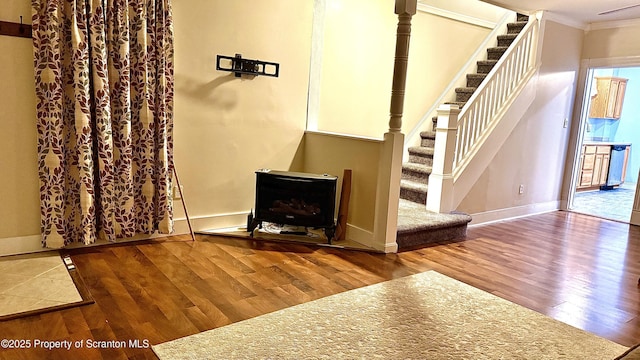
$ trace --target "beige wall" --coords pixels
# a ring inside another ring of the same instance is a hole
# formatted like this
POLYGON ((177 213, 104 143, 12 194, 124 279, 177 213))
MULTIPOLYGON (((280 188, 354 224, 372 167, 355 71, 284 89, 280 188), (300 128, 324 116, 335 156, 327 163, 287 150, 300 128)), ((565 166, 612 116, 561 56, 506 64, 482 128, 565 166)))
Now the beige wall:
MULTIPOLYGON (((34 81, 33 68, 33 47, 31 39, 5 36, 0 36, 0 165, 0 177, 0 238, 9 238, 38 235, 40 231, 39 189, 37 167, 34 81)), ((30 23, 31 12, 29 0, 12 0, 3 2, 0 8, 0 20, 4 21, 19 22, 22 15, 24 23, 30 23)))
MULTIPOLYGON (((389 110, 394 60, 397 17, 394 13, 394 0, 373 1, 367 0, 328 0, 325 19, 322 70, 320 89, 320 102, 318 118, 318 130, 381 138, 388 130, 389 110)), ((419 11, 412 19, 412 28, 403 132, 408 132, 413 128, 491 30, 486 28, 445 18, 419 11)))
POLYGON ((255 187, 255 170, 262 168, 285 170, 290 169, 305 130, 313 1, 286 0, 255 1, 251 0, 195 0, 173 2, 175 33, 176 92, 175 113, 175 161, 184 190, 190 216, 196 218, 196 227, 200 230, 213 227, 243 224, 231 215, 242 213, 244 217, 253 206, 255 187), (247 58, 280 63, 280 77, 236 78, 232 73, 215 70, 216 55, 232 56, 238 52, 247 58))
POLYGON ((367 232, 373 232, 373 228, 379 160, 382 142, 374 140, 348 138, 340 136, 326 134, 308 133, 305 138, 304 147, 304 166, 303 171, 313 173, 326 173, 339 176, 339 183, 338 195, 341 192, 343 169, 352 169, 352 190, 349 205, 348 223, 367 232))
POLYGON ((543 46, 542 63, 537 83, 537 94, 535 100, 486 170, 460 205, 459 210, 473 214, 551 203, 555 205, 559 201, 569 135, 569 128, 563 128, 564 118, 571 119, 577 79, 581 56, 583 31, 547 20, 543 46), (520 195, 517 188, 524 184, 524 193, 520 195))
MULTIPOLYGON (((257 2, 253 0, 194 0, 174 2, 176 58, 175 158, 190 214, 197 230, 241 224, 246 212, 253 206, 255 170, 261 168, 284 169, 341 175, 344 168, 354 168, 354 186, 350 222, 367 231, 372 228, 379 143, 363 141, 356 145, 339 137, 311 136, 304 143, 313 0, 274 0, 257 2), (215 70, 215 56, 219 54, 232 56, 236 53, 248 57, 281 63, 280 77, 236 78, 231 74, 215 70), (360 151, 344 155, 355 146, 360 151)), ((557 200, 566 144, 566 129, 562 129, 563 118, 570 115, 575 76, 580 58, 582 31, 549 22, 537 100, 460 208, 471 213, 514 206, 557 200), (514 195, 520 183, 526 185, 524 196, 514 195)), ((34 106, 31 44, 29 40, 0 36, 0 143, 0 160, 3 172, 0 176, 0 215, 4 219, 0 228, 0 239, 39 234, 38 184, 36 165, 34 106)), ((429 107, 428 97, 439 94, 430 81, 446 82, 443 66, 454 72, 459 68, 454 61, 466 62, 464 51, 471 53, 487 31, 422 13, 414 23, 406 111, 405 126, 429 107), (446 56, 436 57, 428 48, 444 46, 448 41, 457 45, 446 56), (447 38, 453 31, 468 34, 456 40, 447 38)), ((368 129, 372 118, 380 119, 381 127, 371 132, 378 138, 387 130, 391 69, 388 64, 378 69, 376 81, 390 83, 380 86, 380 100, 357 103, 365 108, 381 103, 382 114, 343 117, 328 129, 336 132, 343 123, 354 123, 356 129, 368 129)), ((30 12, 28 0, 11 0, 0 9, 0 19, 12 20, 30 12)), ((385 32, 395 33, 391 20, 384 20, 385 32)), ((393 17, 393 7, 381 6, 391 14, 382 17, 393 17)), ((180 204, 176 202, 178 221, 182 216, 180 204)))
POLYGON ((587 31, 584 38, 584 47, 582 53, 582 59, 592 59, 611 58, 631 56, 636 56, 640 55, 640 42, 637 41, 640 30, 640 25, 630 26, 587 31))

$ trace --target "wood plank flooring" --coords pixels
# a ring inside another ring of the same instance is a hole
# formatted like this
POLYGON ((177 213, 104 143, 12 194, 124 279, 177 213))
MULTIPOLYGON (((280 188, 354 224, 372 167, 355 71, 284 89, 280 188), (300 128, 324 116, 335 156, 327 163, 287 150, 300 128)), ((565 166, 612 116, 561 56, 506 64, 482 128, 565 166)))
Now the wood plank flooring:
POLYGON ((516 220, 469 228, 466 241, 436 245, 423 249, 389 255, 290 244, 262 242, 200 235, 195 243, 186 236, 169 237, 158 240, 73 250, 68 251, 95 300, 94 304, 0 323, 2 339, 30 340, 29 348, 0 350, 0 359, 156 359, 149 345, 189 335, 348 290, 424 271, 434 270, 537 311, 627 346, 640 342, 640 291, 637 286, 640 269, 640 228, 574 213, 555 212, 516 220), (71 341, 71 350, 48 350, 35 345, 34 341, 71 341))

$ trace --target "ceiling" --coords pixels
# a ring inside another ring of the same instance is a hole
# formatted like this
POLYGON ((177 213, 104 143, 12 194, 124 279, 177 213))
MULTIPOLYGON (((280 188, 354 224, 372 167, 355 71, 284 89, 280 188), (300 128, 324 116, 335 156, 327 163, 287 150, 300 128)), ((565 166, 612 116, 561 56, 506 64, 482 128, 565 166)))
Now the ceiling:
POLYGON ((556 16, 584 25, 596 23, 636 19, 640 18, 640 0, 480 0, 488 3, 521 12, 530 13, 540 10, 544 10, 556 16), (612 11, 606 15, 601 13, 612 11), (618 9, 622 10, 614 11, 618 9))

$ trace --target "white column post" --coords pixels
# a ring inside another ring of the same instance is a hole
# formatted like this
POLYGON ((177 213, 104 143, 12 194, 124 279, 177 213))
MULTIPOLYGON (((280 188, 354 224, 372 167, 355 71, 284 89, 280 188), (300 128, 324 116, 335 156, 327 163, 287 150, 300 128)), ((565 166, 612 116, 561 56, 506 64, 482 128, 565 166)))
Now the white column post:
POLYGON ((384 135, 384 142, 381 152, 378 175, 378 181, 376 193, 374 230, 374 241, 378 249, 388 253, 398 251, 396 242, 399 198, 400 194, 400 179, 401 175, 404 140, 404 136, 401 132, 407 68, 408 62, 410 34, 411 30, 411 19, 417 10, 417 0, 396 0, 395 11, 399 19, 397 29, 396 49, 390 111, 389 132, 384 135))
POLYGON ((417 8, 417 0, 396 0, 395 7, 395 12, 398 16, 395 57, 390 111, 389 132, 401 132, 404 99, 406 84, 406 77, 408 62, 411 27, 411 17, 416 14, 417 8))
POLYGON ((453 210, 453 189, 454 183, 453 170, 456 142, 458 117, 460 110, 457 105, 442 105, 437 109, 438 117, 436 127, 436 136, 434 148, 434 156, 431 176, 429 176, 426 206, 427 210, 440 213, 445 213, 453 210))

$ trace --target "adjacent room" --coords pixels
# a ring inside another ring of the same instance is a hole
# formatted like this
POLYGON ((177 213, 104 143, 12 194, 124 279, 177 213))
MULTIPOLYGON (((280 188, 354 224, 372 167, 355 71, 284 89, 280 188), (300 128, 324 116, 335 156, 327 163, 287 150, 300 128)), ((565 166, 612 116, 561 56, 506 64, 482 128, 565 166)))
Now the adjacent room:
POLYGON ((514 0, 191 0, 5 0, 0 10, 0 194, 0 331, 3 335, 1 359, 349 358, 559 358, 625 358, 640 350, 640 274, 639 109, 634 98, 640 89, 640 5, 614 6, 595 0, 548 1, 544 8, 514 0))

